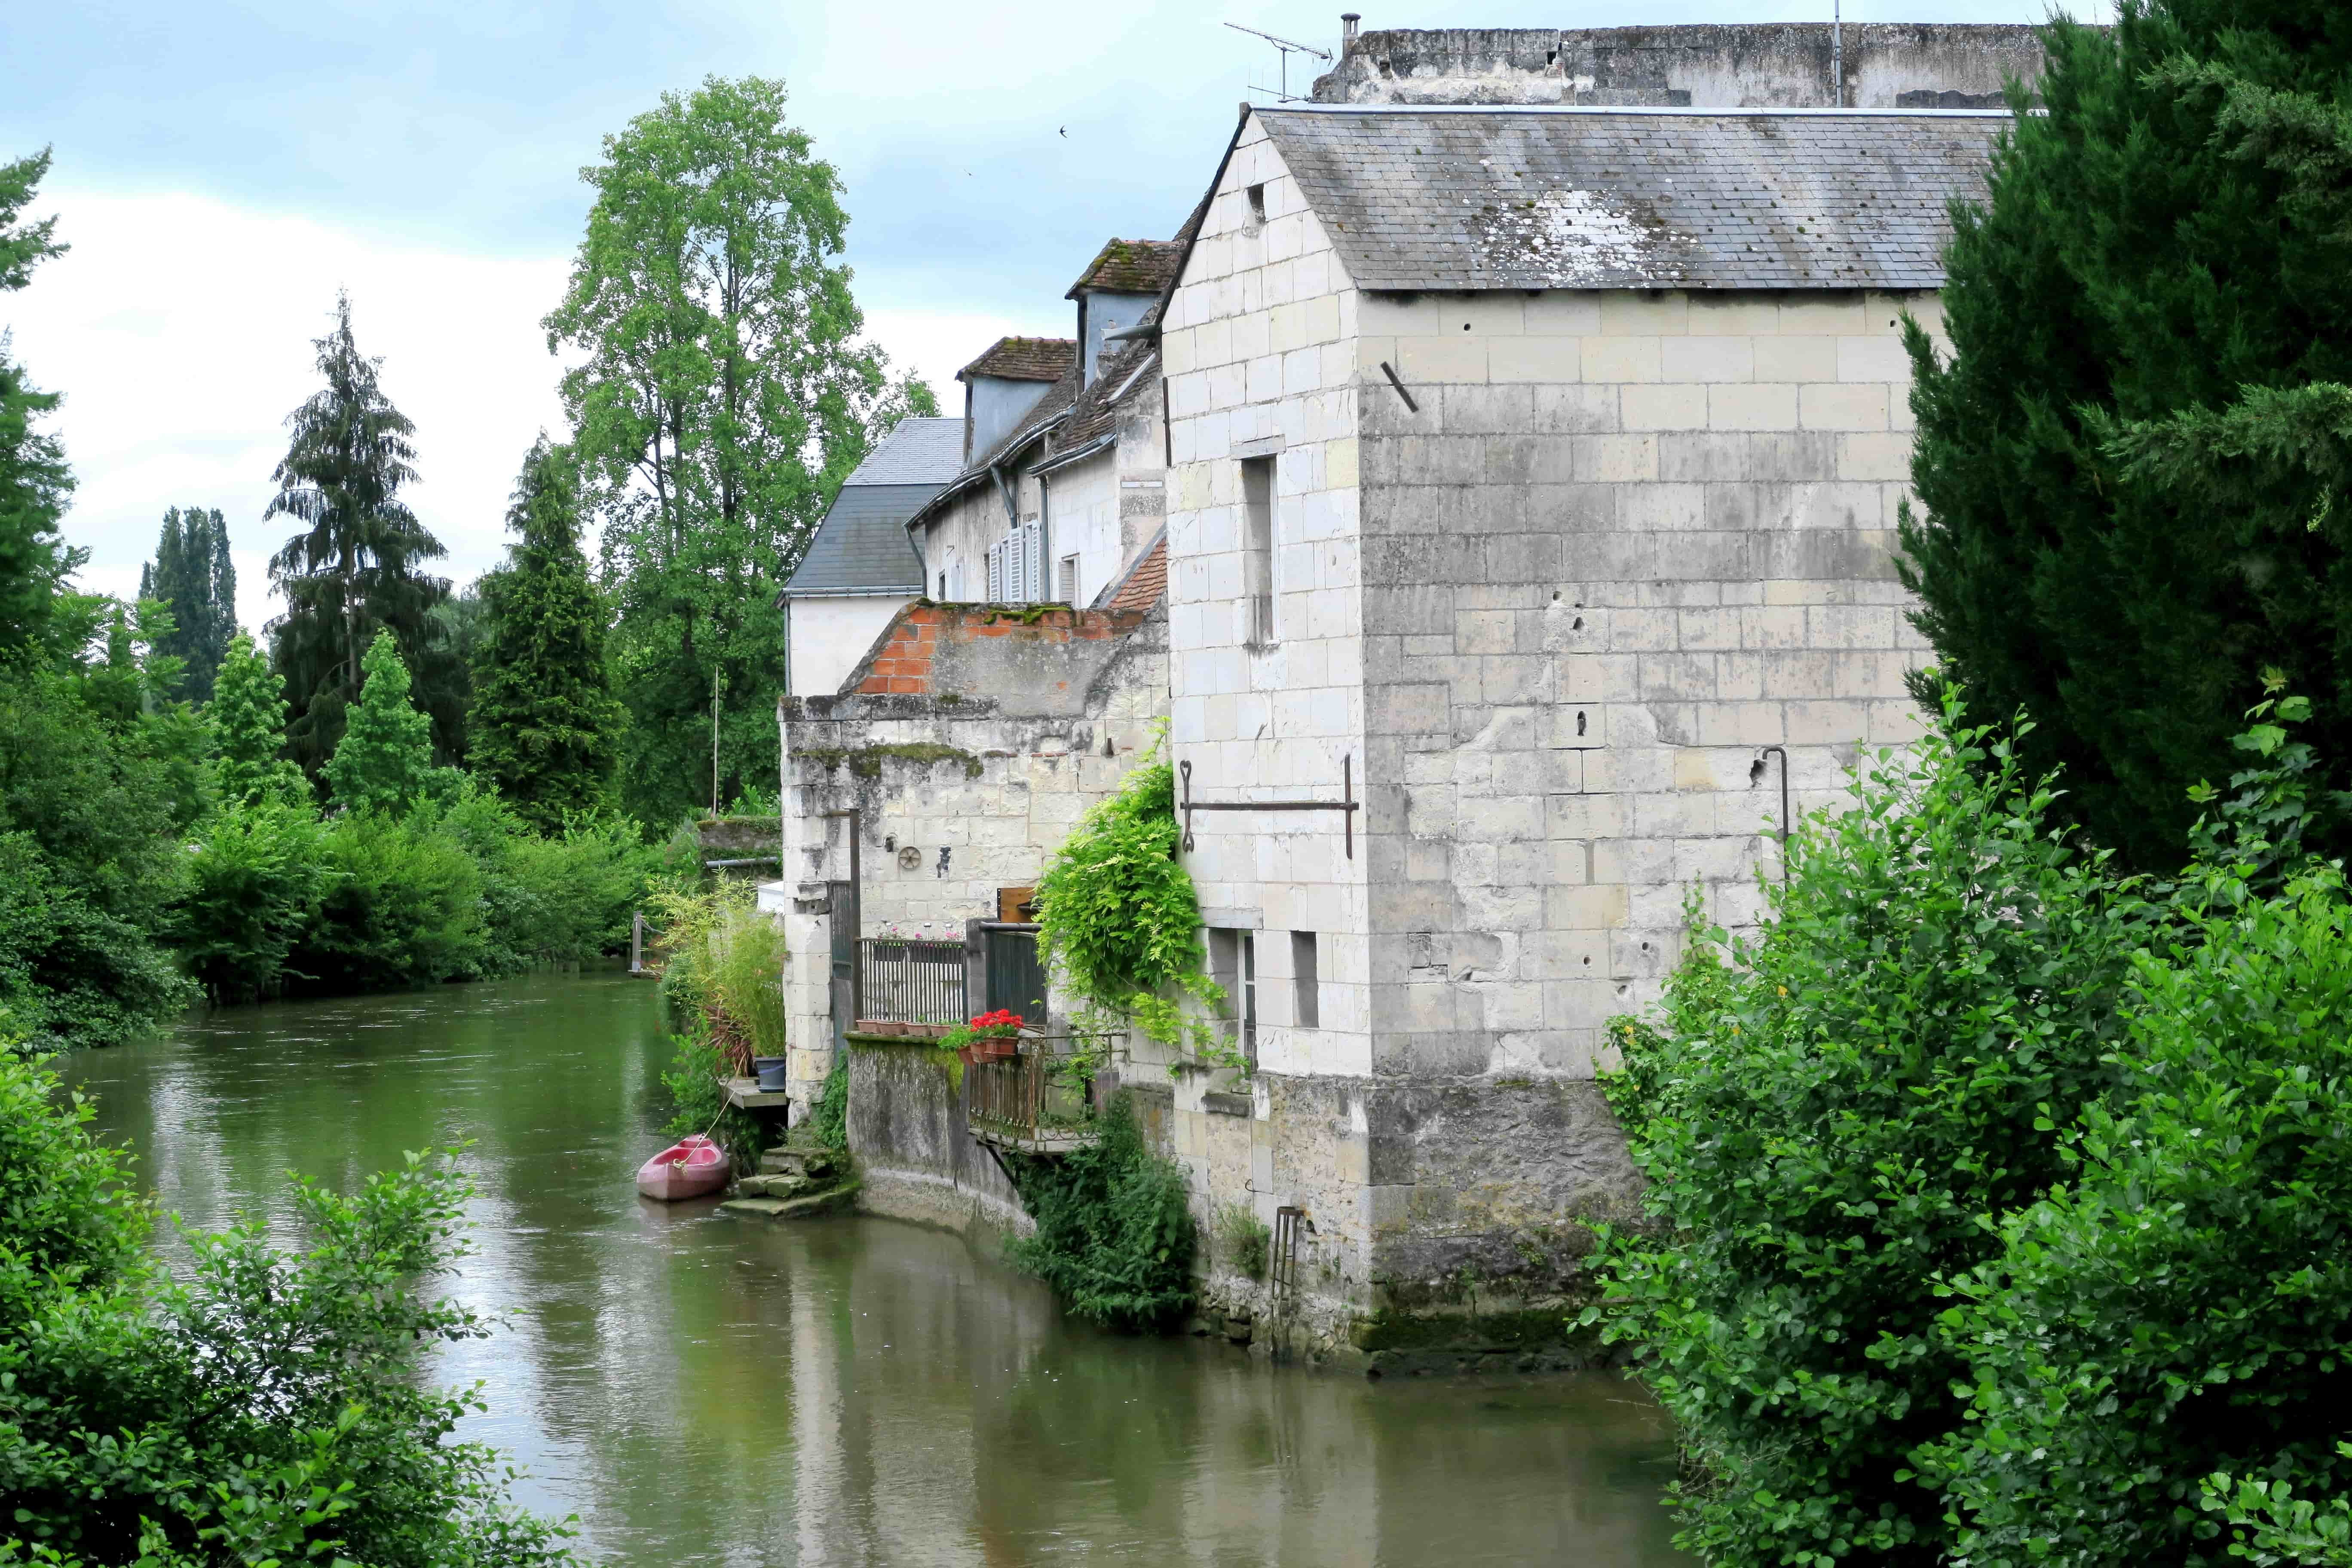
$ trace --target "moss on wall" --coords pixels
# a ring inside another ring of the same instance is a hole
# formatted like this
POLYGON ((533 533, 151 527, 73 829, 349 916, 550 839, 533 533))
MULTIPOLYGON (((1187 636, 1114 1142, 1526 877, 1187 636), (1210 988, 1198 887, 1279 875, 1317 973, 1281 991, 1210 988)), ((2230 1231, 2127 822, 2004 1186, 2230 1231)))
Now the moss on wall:
POLYGON ((968 778, 978 778, 984 769, 982 757, 965 749, 936 742, 882 743, 856 748, 813 748, 792 752, 793 761, 816 763, 830 771, 846 764, 853 776, 867 779, 879 778, 886 762, 896 760, 926 766, 949 762, 961 763, 968 778))

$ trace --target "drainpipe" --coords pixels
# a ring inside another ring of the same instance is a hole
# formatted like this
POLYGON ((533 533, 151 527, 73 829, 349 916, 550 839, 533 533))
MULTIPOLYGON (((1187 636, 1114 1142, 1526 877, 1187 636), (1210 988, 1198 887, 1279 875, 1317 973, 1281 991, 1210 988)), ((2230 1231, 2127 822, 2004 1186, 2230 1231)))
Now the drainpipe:
POLYGON ((1844 108, 1843 94, 1842 36, 1842 7, 1837 0, 1833 0, 1832 38, 1832 95, 1833 106, 1840 109, 1844 108))

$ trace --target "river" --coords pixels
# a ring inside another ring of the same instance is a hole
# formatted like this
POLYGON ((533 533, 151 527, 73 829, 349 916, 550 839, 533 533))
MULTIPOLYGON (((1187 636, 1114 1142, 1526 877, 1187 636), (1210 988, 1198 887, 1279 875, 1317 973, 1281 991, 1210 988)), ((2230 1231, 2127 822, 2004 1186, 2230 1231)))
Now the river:
POLYGON ((415 1148, 462 1142, 478 1184, 473 1257, 450 1289, 475 1306, 520 1311, 509 1331, 444 1355, 446 1379, 484 1384, 490 1412, 468 1425, 529 1470, 518 1494, 532 1508, 579 1517, 583 1548, 605 1562, 634 1564, 1011 1564, 1069 1559, 1149 1564, 1562 1564, 1601 1568, 1679 1563, 1657 1496, 1674 1468, 1668 1424, 1634 1387, 1613 1377, 1370 1380, 1268 1365, 1214 1341, 1119 1338, 1065 1319, 1045 1289, 960 1237, 885 1220, 748 1221, 718 1215, 709 1201, 664 1209, 635 1194, 634 1166, 656 1147, 664 1045, 650 985, 609 973, 194 1014, 163 1038, 72 1058, 68 1075, 98 1098, 100 1132, 128 1144, 165 1207, 203 1227, 250 1212, 285 1226, 289 1170, 346 1188, 415 1148))

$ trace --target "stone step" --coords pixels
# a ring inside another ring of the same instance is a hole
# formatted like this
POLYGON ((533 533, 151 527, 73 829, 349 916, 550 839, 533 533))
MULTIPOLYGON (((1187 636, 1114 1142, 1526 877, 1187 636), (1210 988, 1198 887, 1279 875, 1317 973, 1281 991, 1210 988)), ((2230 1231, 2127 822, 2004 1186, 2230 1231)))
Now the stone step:
POLYGON ((765 1197, 733 1198, 720 1204, 718 1212, 751 1217, 782 1219, 813 1218, 847 1209, 858 1187, 852 1182, 813 1194, 786 1199, 765 1197))
POLYGON ((784 1145, 768 1149, 760 1157, 759 1169, 762 1174, 788 1174, 813 1178, 827 1174, 834 1167, 834 1157, 829 1151, 793 1145, 784 1145))
POLYGON ((788 1198, 798 1195, 813 1184, 808 1177, 782 1173, 741 1177, 736 1184, 735 1195, 748 1197, 788 1198))

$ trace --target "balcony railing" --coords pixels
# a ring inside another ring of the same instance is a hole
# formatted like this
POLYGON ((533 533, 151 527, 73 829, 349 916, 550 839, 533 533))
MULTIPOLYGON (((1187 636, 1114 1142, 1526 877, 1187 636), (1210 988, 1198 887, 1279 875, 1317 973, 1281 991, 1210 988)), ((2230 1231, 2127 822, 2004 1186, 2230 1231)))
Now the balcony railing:
POLYGON ((960 1023, 966 1018, 964 948, 961 942, 871 937, 862 941, 862 986, 856 1011, 858 1018, 925 1023, 960 1023))
POLYGON ((1008 1061, 975 1061, 964 1069, 965 1110, 969 1130, 984 1142, 1029 1152, 1062 1152, 1093 1141, 1094 1086, 1086 1064, 1105 1062, 1123 1037, 1113 1035, 1072 1035, 1053 1037, 1024 1036, 1018 1056, 1008 1061))

